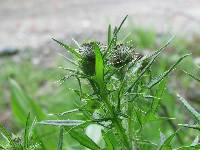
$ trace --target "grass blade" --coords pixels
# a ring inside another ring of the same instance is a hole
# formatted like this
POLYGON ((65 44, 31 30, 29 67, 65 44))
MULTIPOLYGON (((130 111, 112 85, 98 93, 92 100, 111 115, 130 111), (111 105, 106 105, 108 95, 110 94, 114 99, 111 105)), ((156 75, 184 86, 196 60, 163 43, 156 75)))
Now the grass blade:
POLYGON ((64 126, 77 126, 82 124, 86 122, 85 121, 79 120, 45 120, 38 123, 46 125, 64 126))
POLYGON ((200 144, 199 144, 192 146, 193 145, 189 146, 185 146, 175 149, 176 150, 199 150, 200 148, 200 144))
POLYGON ((14 114, 18 120, 21 124, 25 124, 23 123, 26 122, 27 118, 25 117, 27 116, 29 112, 34 116, 36 116, 38 120, 44 119, 46 115, 45 115, 43 111, 40 107, 35 101, 25 94, 17 83, 17 82, 11 79, 10 79, 11 97, 12 99, 11 104, 12 110, 14 114))
POLYGON ((161 136, 161 140, 162 139, 159 147, 158 150, 166 150, 171 149, 169 150, 173 149, 171 147, 171 142, 179 130, 176 131, 176 132, 172 134, 168 137, 166 139, 161 136))
POLYGON ((178 94, 177 95, 177 96, 179 100, 187 109, 199 122, 200 120, 200 113, 197 112, 185 99, 178 94))
POLYGON ((16 147, 16 146, 13 140, 12 139, 10 132, 8 132, 8 131, 1 123, 0 125, 0 131, 3 136, 5 136, 6 139, 7 137, 7 139, 11 145, 14 150, 16 147))
POLYGON ((114 42, 117 35, 121 28, 128 16, 127 14, 124 19, 123 19, 121 23, 114 33, 113 37, 112 37, 107 49, 104 55, 104 58, 108 52, 109 53, 110 50, 113 43, 114 42))
POLYGON ((75 55, 76 57, 81 58, 81 55, 73 48, 57 40, 53 38, 52 37, 53 40, 63 47, 71 53, 75 55))
POLYGON ((67 127, 64 128, 67 130, 71 137, 72 137, 82 145, 92 150, 100 150, 101 148, 94 142, 85 134, 81 131, 76 131, 75 129, 71 129, 71 130, 67 127))
POLYGON ((192 74, 187 72, 183 70, 184 72, 185 73, 195 80, 199 82, 200 82, 200 78, 198 78, 192 74))
POLYGON ((177 65, 185 58, 190 55, 192 54, 187 54, 178 59, 178 61, 171 66, 170 69, 169 69, 157 77, 152 79, 148 84, 147 87, 150 88, 151 88, 164 79, 170 72, 174 70, 177 65))
POLYGON ((29 139, 30 125, 30 113, 28 113, 27 120, 26 119, 26 124, 24 134, 24 146, 23 144, 24 149, 28 149, 29 145, 29 139))
POLYGON ((98 84, 101 90, 102 88, 103 90, 104 84, 104 64, 102 56, 100 50, 99 46, 95 43, 94 42, 93 48, 94 46, 95 54, 95 65, 96 79, 98 84))
POLYGON ((111 41, 112 37, 112 32, 111 25, 109 25, 108 28, 108 34, 107 45, 109 45, 111 41))
POLYGON ((197 125, 183 124, 179 124, 177 125, 185 127, 195 129, 200 131, 200 125, 197 124, 197 125))
POLYGON ((58 141, 57 150, 62 150, 63 148, 63 140, 64 128, 62 127, 60 127, 59 140, 58 141))
POLYGON ((79 113, 81 111, 78 109, 72 109, 74 110, 69 110, 61 113, 51 114, 47 114, 50 116, 63 116, 74 113, 79 113))
MULTIPOLYGON (((42 120, 46 118, 46 115, 42 109, 39 104, 37 104, 34 100, 24 93, 20 87, 17 83, 17 82, 11 79, 10 80, 11 99, 11 105, 12 111, 16 119, 18 120, 20 124, 24 126, 24 122, 25 123, 27 119, 26 117, 30 111, 30 118, 32 121, 35 117, 38 120, 42 120)), ((49 149, 55 146, 55 140, 52 138, 44 138, 40 137, 44 134, 46 134, 52 132, 52 131, 49 127, 47 128, 34 128, 34 135, 38 137, 37 139, 39 143, 43 146, 43 149, 49 149)))

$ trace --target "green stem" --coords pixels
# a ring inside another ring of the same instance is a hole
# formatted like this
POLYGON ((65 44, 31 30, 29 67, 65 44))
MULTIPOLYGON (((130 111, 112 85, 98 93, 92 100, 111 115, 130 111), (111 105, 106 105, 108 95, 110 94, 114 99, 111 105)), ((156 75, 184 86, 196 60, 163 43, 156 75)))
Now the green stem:
POLYGON ((113 118, 112 122, 117 130, 118 134, 119 134, 122 141, 123 141, 124 145, 125 146, 127 150, 131 150, 131 146, 128 140, 128 138, 122 125, 120 120, 116 115, 115 111, 113 110, 112 106, 107 97, 107 95, 104 91, 101 95, 102 95, 102 99, 103 99, 106 106, 110 113, 112 118, 113 118))
POLYGON ((132 129, 133 131, 132 122, 132 112, 133 108, 132 107, 132 103, 128 103, 128 117, 129 115, 128 120, 128 126, 129 140, 131 148, 132 146, 132 139, 133 135, 132 132, 133 134, 132 129))

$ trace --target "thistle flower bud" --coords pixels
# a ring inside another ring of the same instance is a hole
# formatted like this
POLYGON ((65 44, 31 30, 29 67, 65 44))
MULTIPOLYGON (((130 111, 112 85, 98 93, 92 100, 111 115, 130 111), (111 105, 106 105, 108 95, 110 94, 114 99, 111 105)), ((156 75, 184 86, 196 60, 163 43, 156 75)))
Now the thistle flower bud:
POLYGON ((94 43, 97 43, 100 47, 100 48, 103 52, 104 47, 102 46, 104 45, 99 42, 97 42, 91 41, 93 42, 83 43, 81 46, 78 50, 82 57, 82 59, 80 61, 81 68, 84 73, 88 75, 94 75, 95 73, 95 52, 93 48, 94 43))
POLYGON ((123 44, 117 44, 113 49, 111 53, 110 64, 117 68, 119 68, 127 64, 133 60, 134 56, 134 49, 131 47, 127 46, 123 44))

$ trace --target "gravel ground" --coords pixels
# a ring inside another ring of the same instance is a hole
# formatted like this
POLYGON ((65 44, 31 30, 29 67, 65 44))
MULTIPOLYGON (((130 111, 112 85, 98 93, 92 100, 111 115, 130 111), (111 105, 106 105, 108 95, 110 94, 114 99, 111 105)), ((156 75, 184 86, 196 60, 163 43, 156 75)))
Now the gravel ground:
POLYGON ((85 35, 93 36, 93 32, 95 37, 101 38, 107 27, 108 23, 114 24, 118 24, 125 14, 129 14, 131 20, 133 20, 136 25, 145 26, 152 26, 160 33, 171 31, 172 33, 183 34, 188 36, 195 32, 199 32, 200 16, 200 0, 167 0, 169 1, 161 0, 118 0, 1 0, 0 3, 0 49, 7 47, 22 48, 28 47, 35 48, 41 47, 41 45, 45 45, 49 41, 51 37, 64 38, 68 40, 74 36, 85 35))

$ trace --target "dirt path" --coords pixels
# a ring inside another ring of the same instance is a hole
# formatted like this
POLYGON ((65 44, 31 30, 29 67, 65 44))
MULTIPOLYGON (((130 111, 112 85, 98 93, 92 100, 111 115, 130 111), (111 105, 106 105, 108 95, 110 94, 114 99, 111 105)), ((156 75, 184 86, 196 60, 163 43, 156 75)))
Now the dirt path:
POLYGON ((1 0, 0 3, 0 48, 9 46, 10 47, 16 47, 23 48, 28 46, 31 47, 36 48, 45 43, 53 36, 62 38, 65 37, 70 37, 74 34, 79 35, 82 33, 87 34, 92 34, 94 30, 97 34, 105 32, 108 23, 118 24, 122 17, 128 14, 136 24, 144 26, 154 26, 158 32, 165 32, 170 30, 170 32, 181 34, 185 33, 189 35, 192 33, 199 32, 200 20, 200 1, 198 0, 155 0, 1 0))

